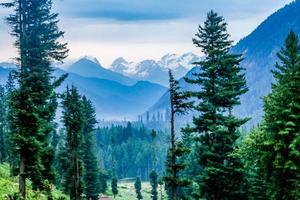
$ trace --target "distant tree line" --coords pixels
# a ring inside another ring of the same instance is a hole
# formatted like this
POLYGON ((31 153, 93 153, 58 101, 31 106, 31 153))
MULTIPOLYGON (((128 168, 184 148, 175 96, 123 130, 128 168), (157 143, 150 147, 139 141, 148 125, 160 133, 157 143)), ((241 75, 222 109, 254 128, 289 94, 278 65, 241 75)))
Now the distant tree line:
POLYGON ((152 134, 154 130, 150 130, 143 126, 139 127, 132 126, 132 125, 129 121, 127 126, 115 126, 100 128, 96 129, 96 151, 98 156, 98 160, 101 160, 103 169, 113 169, 119 179, 126 178, 132 178, 139 176, 142 181, 148 181, 152 168, 156 168, 158 173, 162 174, 164 170, 164 162, 167 149, 166 141, 169 139, 163 131, 158 131, 155 136, 155 156, 153 156, 153 149, 152 134))

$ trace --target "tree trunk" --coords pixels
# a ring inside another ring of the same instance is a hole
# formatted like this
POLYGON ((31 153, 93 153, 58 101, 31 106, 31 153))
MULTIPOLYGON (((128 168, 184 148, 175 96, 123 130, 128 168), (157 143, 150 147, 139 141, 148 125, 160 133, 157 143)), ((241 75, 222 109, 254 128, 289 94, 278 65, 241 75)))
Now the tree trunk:
POLYGON ((26 182, 25 169, 25 165, 26 159, 25 155, 21 153, 20 157, 20 161, 19 176, 19 192, 22 198, 25 199, 26 199, 26 182))
MULTIPOLYGON (((176 163, 175 150, 176 146, 175 145, 175 136, 174 119, 175 115, 173 107, 173 105, 171 105, 171 152, 172 168, 172 175, 175 180, 176 178, 176 169, 174 167, 176 163)), ((176 200, 177 199, 177 195, 176 186, 174 182, 172 182, 171 186, 172 196, 172 200, 176 200)))
POLYGON ((80 182, 79 178, 80 178, 79 168, 78 155, 76 151, 75 156, 75 200, 80 200, 80 182))

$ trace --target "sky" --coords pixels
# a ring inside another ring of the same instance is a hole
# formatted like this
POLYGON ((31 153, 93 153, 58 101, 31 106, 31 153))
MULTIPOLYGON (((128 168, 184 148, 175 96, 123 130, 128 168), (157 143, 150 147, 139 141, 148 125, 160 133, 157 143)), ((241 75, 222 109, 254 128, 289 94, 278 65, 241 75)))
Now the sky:
MULTIPOLYGON (((182 54, 188 52, 192 52, 201 55, 201 50, 193 46, 192 42, 192 38, 197 31, 198 25, 204 22, 206 15, 209 10, 213 10, 217 12, 225 18, 228 24, 228 31, 235 42, 246 36, 250 33, 265 19, 274 12, 294 0, 53 0, 53 11, 59 13, 59 26, 61 30, 65 31, 65 37, 61 40, 68 42, 68 46, 70 50, 68 61, 74 60, 84 56, 92 56, 97 58, 104 67, 108 67, 115 59, 121 56, 127 60, 136 62, 146 59, 159 59, 164 55, 168 53, 173 53, 182 54)), ((3 22, 3 18, 9 13, 8 9, 0 8, 0 61, 8 61, 16 55, 16 52, 12 45, 14 40, 9 34, 9 27, 3 22)), ((7 0, 0 0, 1 3, 7 0)))

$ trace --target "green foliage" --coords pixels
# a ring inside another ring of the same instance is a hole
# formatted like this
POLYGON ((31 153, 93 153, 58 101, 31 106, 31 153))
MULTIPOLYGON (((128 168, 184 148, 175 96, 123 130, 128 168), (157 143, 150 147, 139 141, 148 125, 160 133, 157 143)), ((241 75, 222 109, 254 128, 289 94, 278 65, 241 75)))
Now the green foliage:
POLYGON ((263 129, 266 135, 266 145, 269 149, 268 154, 270 154, 269 158, 265 164, 268 168, 267 170, 269 177, 269 193, 271 199, 291 199, 299 199, 300 197, 299 187, 300 181, 300 158, 299 141, 300 125, 299 121, 300 115, 300 46, 298 37, 292 30, 286 39, 285 44, 277 55, 281 62, 276 64, 276 69, 272 72, 276 81, 272 86, 272 91, 264 100, 264 112, 265 110, 263 129))
POLYGON ((232 114, 233 107, 240 104, 239 96, 247 92, 245 76, 239 63, 242 61, 241 55, 235 55, 228 53, 231 47, 232 41, 229 40, 229 36, 224 19, 214 12, 210 11, 205 22, 203 27, 199 26, 198 32, 192 42, 198 47, 200 47, 205 55, 204 61, 197 63, 200 67, 199 72, 194 74, 194 77, 185 80, 192 84, 198 85, 201 90, 190 93, 199 100, 194 109, 201 115, 194 117, 193 121, 194 125, 194 132, 198 133, 196 140, 200 143, 198 146, 198 161, 202 168, 198 176, 195 180, 200 188, 195 192, 202 197, 209 199, 246 199, 245 180, 240 159, 232 156, 235 143, 239 136, 238 128, 248 120, 246 119, 239 119, 232 114))
POLYGON ((3 4, 2 5, 13 9, 14 13, 5 18, 12 29, 12 35, 16 37, 15 47, 18 49, 19 54, 17 61, 19 62, 20 68, 16 73, 18 88, 12 92, 9 103, 11 114, 9 117, 12 143, 14 147, 14 151, 20 155, 20 191, 22 196, 25 196, 25 182, 27 177, 31 177, 33 189, 45 189, 43 184, 45 180, 54 181, 53 172, 51 166, 53 158, 53 151, 49 145, 49 136, 54 128, 53 120, 55 116, 57 105, 55 90, 65 78, 64 76, 54 81, 52 76, 53 68, 51 65, 53 61, 62 61, 67 55, 66 44, 62 44, 57 41, 65 34, 58 30, 57 23, 57 14, 51 14, 52 0, 37 1, 29 0, 13 0, 12 2, 3 4))
POLYGON ((189 182, 187 177, 182 176, 181 172, 185 169, 186 165, 185 164, 181 159, 188 151, 188 149, 184 146, 182 142, 176 142, 175 149, 169 149, 167 156, 166 163, 166 167, 165 172, 166 170, 166 175, 164 176, 164 180, 168 196, 168 198, 173 200, 175 196, 180 197, 180 190, 185 187, 189 185, 189 182), (173 158, 172 157, 176 158, 175 162, 173 162, 173 158))
POLYGON ((157 192, 158 184, 158 176, 155 170, 152 170, 150 174, 150 183, 152 188, 151 191, 151 196, 152 200, 158 200, 158 190, 157 192))
POLYGON ((142 189, 141 181, 140 177, 136 177, 136 180, 134 184, 135 189, 136 193, 136 196, 138 200, 144 199, 143 198, 141 191, 142 189))
POLYGON ((7 148, 8 140, 8 136, 5 129, 6 121, 6 100, 5 89, 1 84, 0 86, 0 163, 2 163, 7 159, 8 155, 8 146, 7 148))
POLYGON ((114 176, 111 181, 111 189, 114 197, 115 199, 115 197, 118 193, 118 180, 116 176, 114 176))
POLYGON ((264 119, 260 127, 253 129, 250 134, 244 138, 237 153, 242 160, 246 171, 248 175, 249 189, 249 195, 250 199, 266 199, 277 200, 300 199, 299 186, 300 169, 299 166, 300 157, 299 150, 299 134, 300 126, 299 122, 300 112, 300 99, 299 95, 300 87, 300 46, 298 37, 292 30, 286 39, 285 44, 277 55, 280 61, 275 67, 273 74, 276 81, 272 86, 272 92, 264 98, 264 110, 265 112, 264 119))
POLYGON ((181 90, 179 83, 174 77, 170 69, 169 71, 169 85, 171 112, 171 122, 170 147, 168 151, 166 162, 166 173, 164 177, 164 181, 165 181, 169 199, 176 200, 178 195, 178 191, 179 187, 187 186, 187 180, 180 177, 179 173, 184 169, 185 165, 179 159, 186 153, 186 149, 182 142, 176 142, 175 136, 175 132, 174 123, 176 115, 185 114, 192 106, 193 102, 188 102, 189 95, 181 90))
POLYGON ((71 89, 67 88, 67 91, 64 93, 62 105, 63 105, 63 121, 66 131, 66 142, 68 163, 66 171, 65 184, 65 189, 68 193, 71 200, 78 200, 83 192, 83 179, 82 175, 83 171, 82 158, 83 134, 84 122, 85 119, 83 115, 83 107, 81 98, 76 87, 72 86, 71 89))
MULTIPOLYGON (((10 168, 8 164, 0 164, 0 199, 7 200, 9 197, 13 199, 13 196, 15 199, 19 198, 18 191, 18 178, 16 177, 11 177, 10 174, 10 168)), ((26 186, 27 190, 27 200, 48 200, 48 196, 51 196, 43 191, 36 191, 32 190, 32 185, 31 181, 28 181, 26 186)), ((51 194, 53 200, 58 200, 62 199, 67 200, 70 199, 60 191, 56 189, 53 185, 50 184, 51 194)))
POLYGON ((101 127, 96 130, 96 149, 98 160, 100 160, 100 168, 105 170, 113 169, 112 162, 112 154, 114 159, 114 167, 116 175, 121 179, 124 178, 140 176, 142 181, 147 181, 149 178, 149 174, 155 165, 158 174, 162 174, 164 169, 164 163, 167 150, 167 145, 165 141, 168 139, 165 133, 161 131, 157 131, 157 134, 155 138, 155 159, 153 155, 153 142, 151 135, 152 131, 143 126, 130 123, 124 126, 119 125, 117 126, 113 125, 110 127, 101 127), (114 144, 110 141, 113 137, 114 144))
POLYGON ((109 178, 109 177, 106 171, 102 170, 100 170, 99 175, 99 186, 100 190, 99 192, 103 194, 107 191, 108 187, 107 182, 109 178))
POLYGON ((248 189, 248 198, 251 200, 264 200, 268 199, 267 196, 267 181, 268 177, 267 168, 269 167, 264 165, 270 157, 269 151, 270 150, 265 143, 267 136, 263 131, 261 127, 256 127, 251 130, 250 134, 246 135, 242 140, 235 154, 240 157, 244 167, 245 172, 247 173, 248 189))
POLYGON ((93 142, 95 139, 95 126, 97 122, 96 119, 95 109, 94 109, 92 104, 91 101, 86 99, 86 97, 82 97, 83 113, 84 120, 83 133, 83 140, 84 138, 83 146, 83 150, 84 180, 84 192, 87 198, 87 199, 94 200, 98 200, 99 193, 100 193, 99 172, 96 158, 95 153, 95 146, 93 142))

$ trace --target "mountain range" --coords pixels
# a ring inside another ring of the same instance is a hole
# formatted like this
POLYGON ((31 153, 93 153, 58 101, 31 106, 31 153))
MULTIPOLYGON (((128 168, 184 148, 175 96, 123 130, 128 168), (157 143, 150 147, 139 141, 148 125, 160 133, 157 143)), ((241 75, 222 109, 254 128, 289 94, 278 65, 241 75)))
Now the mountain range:
MULTIPOLYGON (((102 76, 96 77, 89 77, 88 73, 81 75, 60 69, 56 68, 53 76, 58 77, 68 72, 68 77, 57 90, 60 93, 66 90, 67 85, 75 85, 78 89, 80 93, 90 99, 95 107, 97 116, 98 119, 113 120, 123 120, 124 118, 132 120, 137 118, 135 117, 141 113, 142 113, 161 97, 161 96, 167 89, 159 84, 151 83, 147 81, 136 81, 131 85, 119 83, 125 80, 131 80, 130 78, 124 79, 118 79, 122 76, 113 72, 110 75, 109 72, 106 78, 113 77, 120 81, 99 78, 102 76)), ((9 73, 12 70, 6 66, 0 66, 0 84, 5 84, 9 73)), ((80 71, 89 67, 93 61, 86 58, 81 58, 77 63, 82 64, 77 69, 80 71)), ((15 68, 12 64, 8 66, 15 68)), ((95 74, 96 76, 101 74, 95 74)))
MULTIPOLYGON (((95 106, 97 113, 99 119, 122 119, 125 117, 132 119, 140 114, 149 112, 150 115, 165 112, 169 105, 169 95, 166 87, 168 83, 168 69, 172 69, 181 86, 185 90, 195 90, 194 86, 186 83, 182 77, 185 76, 191 77, 193 73, 199 69, 199 67, 194 67, 193 62, 199 61, 203 58, 192 53, 187 53, 180 55, 172 54, 168 54, 157 60, 145 60, 138 62, 126 61, 123 57, 118 58, 107 68, 103 67, 96 58, 84 57, 69 65, 66 71, 57 68, 54 75, 58 76, 64 73, 69 73, 69 77, 58 90, 63 91, 67 84, 74 84, 79 88, 80 92, 92 100, 95 106)), ((285 6, 270 16, 262 23, 250 34, 238 42, 231 50, 232 53, 242 54, 245 58, 241 65, 245 68, 247 83, 249 88, 249 92, 241 97, 241 105, 234 110, 239 115, 245 117, 253 117, 249 125, 257 124, 260 120, 263 114, 262 97, 269 93, 271 88, 271 84, 273 80, 271 72, 277 60, 276 54, 280 49, 289 31, 293 29, 296 33, 300 34, 300 0, 298 0, 285 6)), ((9 72, 13 65, 9 63, 0 63, 0 83, 4 83, 9 72)), ((188 115, 182 119, 190 120, 193 115, 188 115)))
POLYGON ((134 79, 123 75, 121 73, 117 73, 103 67, 100 63, 96 58, 90 57, 85 56, 69 66, 66 71, 76 74, 86 77, 90 77, 95 78, 104 79, 118 82, 125 85, 132 85, 138 82, 134 79))
POLYGON ((173 73, 176 78, 180 78, 186 74, 192 67, 194 62, 201 60, 202 58, 192 53, 186 53, 181 55, 173 54, 168 54, 164 55, 159 61, 153 60, 144 60, 138 63, 127 61, 123 57, 118 58, 111 64, 110 69, 113 71, 135 79, 142 80, 146 80, 151 82, 160 84, 165 86, 168 85, 168 69, 172 69, 173 73))

